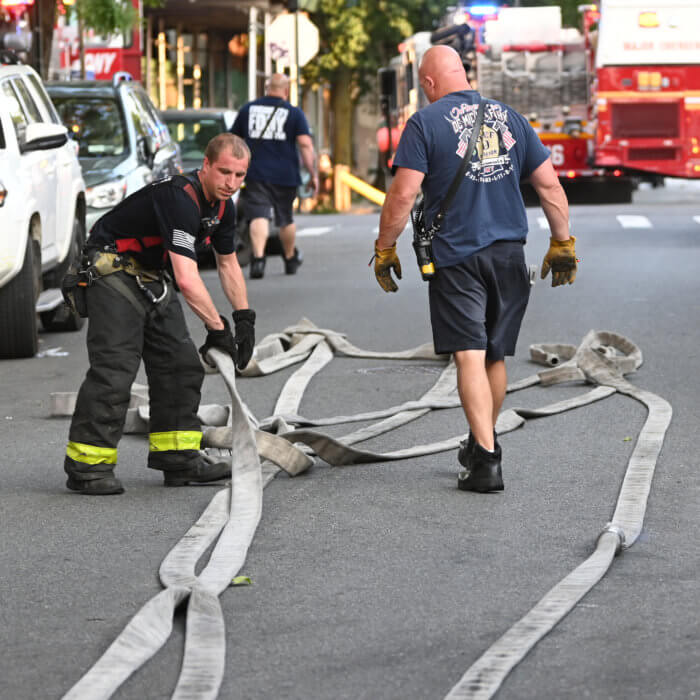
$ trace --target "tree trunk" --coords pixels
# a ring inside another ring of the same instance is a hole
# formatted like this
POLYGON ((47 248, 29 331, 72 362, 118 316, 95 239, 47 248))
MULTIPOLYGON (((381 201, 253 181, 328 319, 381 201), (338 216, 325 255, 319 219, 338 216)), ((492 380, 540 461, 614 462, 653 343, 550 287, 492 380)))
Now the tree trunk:
POLYGON ((354 104, 351 98, 350 70, 339 71, 331 90, 331 112, 333 116, 332 131, 332 159, 334 164, 338 164, 352 166, 352 156, 354 104))
POLYGON ((37 0, 39 40, 39 64, 38 69, 43 80, 49 79, 49 70, 52 46, 54 27, 56 23, 57 9, 57 5, 56 0, 37 0))

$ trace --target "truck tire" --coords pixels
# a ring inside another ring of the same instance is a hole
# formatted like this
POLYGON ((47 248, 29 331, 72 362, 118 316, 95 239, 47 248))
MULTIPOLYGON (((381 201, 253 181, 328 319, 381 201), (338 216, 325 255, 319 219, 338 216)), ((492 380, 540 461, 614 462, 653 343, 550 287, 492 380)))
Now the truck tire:
POLYGON ((3 320, 3 331, 0 335, 0 358, 22 358, 34 356, 38 350, 38 341, 36 303, 40 289, 41 280, 40 273, 40 252, 36 243, 28 236, 23 266, 19 273, 6 285, 0 289, 0 316, 3 320))
MULTIPOLYGON (((85 319, 72 310, 65 304, 62 304, 51 311, 43 312, 39 315, 43 329, 47 331, 60 332, 66 331, 70 332, 79 330, 83 327, 85 319)), ((57 276, 55 283, 59 285, 71 265, 79 263, 85 239, 85 224, 78 208, 76 209, 70 250, 61 268, 61 274, 57 276)))

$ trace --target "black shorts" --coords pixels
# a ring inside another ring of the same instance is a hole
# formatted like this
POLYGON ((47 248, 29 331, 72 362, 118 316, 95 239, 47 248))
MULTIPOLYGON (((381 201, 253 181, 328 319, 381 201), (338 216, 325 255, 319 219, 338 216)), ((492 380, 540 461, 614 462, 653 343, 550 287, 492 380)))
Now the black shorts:
POLYGON ((530 290, 529 273, 525 262, 523 241, 498 241, 474 254, 458 265, 440 268, 429 284, 430 313, 435 351, 441 355, 469 349, 485 350, 488 360, 497 361, 514 354, 521 323, 527 306, 530 290))
POLYGON ((274 219, 276 226, 283 227, 293 222, 293 202, 297 195, 297 187, 283 186, 256 181, 247 181, 241 192, 242 206, 245 218, 249 221, 258 218, 274 219))

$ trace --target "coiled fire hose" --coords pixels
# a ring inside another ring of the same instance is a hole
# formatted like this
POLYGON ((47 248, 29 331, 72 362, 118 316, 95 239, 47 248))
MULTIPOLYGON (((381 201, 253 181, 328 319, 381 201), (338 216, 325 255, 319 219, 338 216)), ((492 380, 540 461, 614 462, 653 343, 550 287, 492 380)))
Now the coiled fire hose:
MULTIPOLYGON (((159 575, 165 589, 142 607, 93 667, 66 694, 63 700, 96 700, 108 697, 166 642, 171 632, 174 609, 188 598, 185 655, 173 700, 204 700, 217 697, 224 673, 225 631, 219 597, 242 566, 260 518, 263 487, 280 467, 293 476, 309 468, 313 454, 332 465, 346 465, 408 458, 457 448, 465 435, 385 453, 365 451, 350 446, 403 425, 435 409, 459 407, 454 363, 434 354, 431 344, 393 354, 359 349, 338 332, 319 328, 305 319, 283 332, 263 338, 243 376, 263 376, 300 362, 305 362, 285 383, 271 417, 258 422, 236 392, 234 365, 226 354, 213 349, 209 352, 231 395, 231 407, 203 406, 200 411, 207 451, 218 459, 230 452, 232 459, 231 487, 218 492, 197 522, 163 560, 159 575), (307 383, 332 359, 335 353, 355 357, 403 360, 441 360, 447 363, 434 386, 419 399, 389 408, 348 416, 311 420, 297 414, 307 383), (376 423, 336 439, 311 428, 376 419, 376 423), (217 541, 207 564, 198 576, 194 574, 197 561, 217 541)), ((671 407, 664 399, 636 387, 623 377, 642 365, 642 352, 628 339, 615 333, 590 331, 579 345, 532 345, 531 359, 550 368, 508 386, 509 393, 538 384, 546 386, 569 381, 582 381, 596 386, 584 394, 537 409, 513 408, 503 411, 495 429, 501 434, 517 428, 530 418, 546 416, 590 404, 618 392, 642 402, 649 412, 629 461, 612 520, 602 529, 592 555, 546 594, 538 604, 499 639, 465 673, 445 698, 491 698, 516 664, 549 632, 604 575, 618 552, 633 545, 640 533, 655 466, 671 417, 671 407)), ((148 432, 148 413, 144 395, 134 391, 136 407, 129 409, 126 432, 148 432)), ((53 415, 71 415, 74 395, 53 395, 53 415)))

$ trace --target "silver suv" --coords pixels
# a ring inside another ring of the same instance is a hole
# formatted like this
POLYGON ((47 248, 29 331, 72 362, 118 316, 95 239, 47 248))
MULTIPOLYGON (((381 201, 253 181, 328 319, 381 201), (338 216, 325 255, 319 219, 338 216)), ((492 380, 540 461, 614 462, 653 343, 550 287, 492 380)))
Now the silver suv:
POLYGON ((126 73, 116 73, 112 81, 85 81, 47 82, 47 90, 64 123, 79 146, 79 157, 87 187, 87 226, 89 232, 96 220, 125 198, 150 182, 182 172, 179 150, 172 140, 168 129, 142 86, 126 73))
POLYGON ((85 186, 77 156, 75 143, 71 141, 38 75, 31 67, 19 64, 9 51, 0 52, 0 325, 0 358, 31 357, 38 351, 37 310, 44 327, 49 330, 78 330, 84 321, 65 307, 58 287, 71 262, 78 257, 85 238, 85 186))

